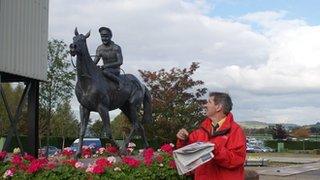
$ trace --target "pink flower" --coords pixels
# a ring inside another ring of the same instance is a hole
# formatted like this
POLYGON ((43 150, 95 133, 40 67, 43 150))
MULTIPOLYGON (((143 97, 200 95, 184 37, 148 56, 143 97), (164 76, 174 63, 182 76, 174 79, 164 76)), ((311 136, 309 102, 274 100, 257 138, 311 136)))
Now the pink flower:
POLYGON ((14 175, 15 171, 14 169, 10 169, 6 170, 3 176, 3 178, 12 177, 14 175))
POLYGON ((173 150, 173 147, 169 144, 163 144, 165 145, 161 146, 160 150, 161 148, 161 151, 171 154, 172 154, 173 150))
POLYGON ((140 161, 133 158, 134 157, 127 156, 123 158, 122 161, 124 163, 130 166, 131 167, 135 168, 139 166, 140 165, 140 161))
POLYGON ((93 169, 93 165, 89 164, 86 170, 86 172, 88 172, 92 173, 93 169))
POLYGON ((75 168, 83 168, 84 167, 84 163, 83 163, 79 161, 75 163, 75 168))
POLYGON ((101 154, 102 154, 107 150, 103 147, 102 147, 98 149, 98 153, 101 154))
POLYGON ((132 148, 136 147, 136 144, 132 142, 131 141, 128 145, 128 148, 132 148))
POLYGON ((134 149, 132 148, 127 148, 128 153, 131 154, 132 153, 134 149))
POLYGON ((11 159, 11 163, 15 165, 19 165, 22 164, 22 159, 20 155, 15 154, 13 155, 12 155, 11 159))
POLYGON ((107 160, 112 164, 116 163, 116 158, 114 156, 110 156, 106 158, 108 159, 107 160))
POLYGON ((7 154, 7 152, 5 151, 0 151, 0 161, 4 160, 7 154))

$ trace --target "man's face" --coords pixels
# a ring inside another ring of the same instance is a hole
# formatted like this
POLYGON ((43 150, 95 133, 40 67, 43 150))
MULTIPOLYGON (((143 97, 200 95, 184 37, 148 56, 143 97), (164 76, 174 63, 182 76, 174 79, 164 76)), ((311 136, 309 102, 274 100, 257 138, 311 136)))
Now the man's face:
POLYGON ((107 31, 101 31, 100 36, 101 34, 101 39, 103 44, 107 45, 111 40, 111 36, 112 38, 111 34, 107 31))
POLYGON ((206 115, 207 117, 211 117, 215 115, 217 112, 221 111, 222 108, 221 105, 217 104, 217 106, 214 102, 214 97, 209 97, 206 104, 204 106, 206 109, 206 115))

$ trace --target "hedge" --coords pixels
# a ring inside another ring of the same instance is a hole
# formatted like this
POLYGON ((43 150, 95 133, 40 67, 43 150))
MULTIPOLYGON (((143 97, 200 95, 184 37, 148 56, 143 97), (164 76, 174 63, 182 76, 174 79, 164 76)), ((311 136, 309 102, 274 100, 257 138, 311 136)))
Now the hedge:
POLYGON ((284 148, 290 150, 303 150, 303 142, 304 144, 304 150, 307 150, 320 149, 320 142, 316 141, 285 141, 271 140, 267 140, 266 142, 265 140, 265 145, 274 149, 277 149, 277 145, 279 142, 284 143, 284 148))

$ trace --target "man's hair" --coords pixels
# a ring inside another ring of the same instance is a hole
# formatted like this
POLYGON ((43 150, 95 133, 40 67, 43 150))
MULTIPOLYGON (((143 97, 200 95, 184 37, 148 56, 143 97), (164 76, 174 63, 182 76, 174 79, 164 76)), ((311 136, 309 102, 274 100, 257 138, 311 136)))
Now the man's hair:
POLYGON ((100 35, 102 31, 107 31, 112 37, 112 33, 111 29, 110 29, 106 27, 100 27, 99 30, 100 35))
POLYGON ((229 95, 229 94, 221 92, 210 92, 209 95, 209 97, 214 97, 214 99, 213 99, 215 104, 219 104, 222 105, 223 110, 224 114, 228 114, 232 109, 233 104, 230 96, 229 95))

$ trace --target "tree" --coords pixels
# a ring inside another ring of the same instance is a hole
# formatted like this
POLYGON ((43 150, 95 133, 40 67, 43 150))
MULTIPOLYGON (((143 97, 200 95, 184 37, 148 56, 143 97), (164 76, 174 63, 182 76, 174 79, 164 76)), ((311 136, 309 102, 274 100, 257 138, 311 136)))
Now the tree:
POLYGON ((310 128, 310 132, 314 134, 316 134, 320 133, 320 122, 317 122, 317 123, 311 126, 310 128))
MULTIPOLYGON (((22 95, 24 88, 22 83, 15 84, 9 83, 2 83, 3 91, 5 92, 6 98, 8 102, 9 108, 12 113, 15 114, 16 109, 22 95)), ((9 118, 4 104, 1 95, 0 98, 0 134, 3 135, 7 134, 9 130, 10 126, 9 118)), ((19 118, 19 122, 17 125, 17 129, 19 133, 19 135, 27 134, 27 107, 23 103, 21 114, 19 118)))
POLYGON ((272 131, 272 133, 273 139, 277 139, 279 140, 286 139, 288 136, 288 134, 284 128, 282 124, 276 124, 275 127, 271 127, 272 131))
POLYGON ((72 111, 70 104, 68 101, 67 101, 62 104, 62 105, 58 107, 53 116, 51 125, 52 135, 55 136, 62 137, 63 141, 62 144, 62 148, 64 148, 65 142, 65 138, 68 137, 78 137, 79 131, 79 123, 76 118, 72 111))
MULTIPOLYGON (((126 116, 122 113, 121 113, 115 117, 114 120, 111 121, 111 126, 112 134, 115 139, 122 139, 128 135, 131 129, 131 124, 126 116)), ((95 137, 104 137, 103 124, 101 119, 98 119, 88 127, 90 134, 91 135, 95 137)))
POLYGON ((302 127, 300 128, 294 129, 290 135, 297 138, 308 138, 310 135, 310 130, 306 128, 302 127))
POLYGON ((204 117, 202 104, 205 102, 199 99, 207 92, 206 88, 198 87, 203 85, 205 83, 200 80, 193 80, 191 77, 199 67, 199 63, 193 62, 189 68, 180 69, 176 68, 173 68, 168 72, 163 69, 153 72, 149 71, 139 70, 142 77, 147 86, 150 90, 152 98, 154 124, 147 127, 147 133, 149 137, 157 137, 166 141, 174 141, 178 130, 183 127, 189 130, 193 130, 204 117))
POLYGON ((122 113, 119 114, 119 115, 115 117, 115 118, 111 123, 111 127, 114 139, 122 139, 126 138, 130 131, 132 126, 130 122, 126 116, 122 113))
POLYGON ((47 78, 47 82, 40 83, 40 110, 43 112, 40 112, 40 134, 41 136, 46 128, 47 145, 48 145, 50 132, 50 121, 52 118, 56 109, 64 102, 68 101, 72 98, 74 86, 72 82, 75 78, 75 73, 71 67, 70 69, 70 63, 66 59, 68 54, 67 49, 67 45, 62 41, 60 41, 55 39, 48 42, 48 55, 47 59, 48 61, 47 78))
POLYGON ((102 120, 100 119, 97 120, 88 127, 90 135, 94 136, 95 137, 104 137, 103 124, 102 120))

